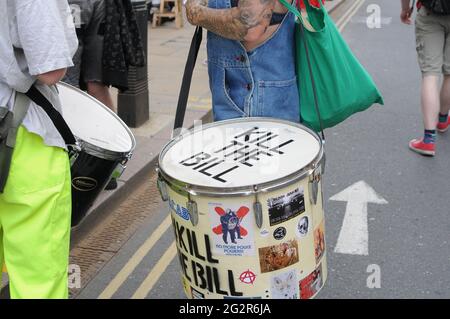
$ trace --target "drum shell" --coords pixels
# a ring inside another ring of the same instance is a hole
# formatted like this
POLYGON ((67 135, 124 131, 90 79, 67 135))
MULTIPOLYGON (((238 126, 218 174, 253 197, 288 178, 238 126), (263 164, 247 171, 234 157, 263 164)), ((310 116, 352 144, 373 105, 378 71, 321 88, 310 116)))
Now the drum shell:
POLYGON ((165 180, 182 272, 183 284, 187 298, 223 299, 234 298, 268 298, 297 299, 312 298, 318 293, 325 283, 327 276, 324 215, 321 182, 318 183, 318 196, 315 205, 311 200, 310 191, 311 175, 306 175, 302 178, 278 189, 251 195, 215 196, 188 194, 184 193, 165 180), (227 244, 224 243, 224 229, 220 232, 219 226, 228 225, 222 214, 228 209, 236 213, 248 211, 239 224, 242 239, 238 239, 237 232, 234 233, 236 245, 231 243, 231 230, 227 235, 227 244), (195 202, 198 209, 198 224, 194 226, 189 215, 188 201, 195 202), (261 202, 263 219, 262 226, 258 229, 255 219, 254 205, 255 201, 261 202), (304 225, 305 217, 308 222, 306 234, 298 232, 302 220, 304 225), (295 198, 285 202, 284 209, 274 203, 274 199, 284 200, 290 198, 295 198), (243 235, 242 227, 247 234, 243 235))
POLYGON ((76 226, 80 223, 94 203, 99 194, 105 187, 109 181, 112 174, 123 159, 109 160, 94 156, 84 151, 80 151, 71 166, 72 182, 72 226, 76 226))

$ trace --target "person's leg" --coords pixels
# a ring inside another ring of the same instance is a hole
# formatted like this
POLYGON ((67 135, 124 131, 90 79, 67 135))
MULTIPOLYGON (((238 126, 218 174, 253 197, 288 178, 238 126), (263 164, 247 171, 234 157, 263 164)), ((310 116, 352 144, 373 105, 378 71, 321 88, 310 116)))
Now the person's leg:
POLYGON ((89 24, 86 28, 86 32, 84 38, 84 48, 81 67, 82 81, 86 84, 87 92, 113 111, 114 105, 109 91, 109 87, 103 84, 103 46, 105 22, 105 0, 95 0, 91 2, 92 6, 92 15, 89 24))
POLYGON ((450 75, 445 75, 444 78, 440 94, 440 103, 439 120, 437 126, 437 130, 442 133, 446 132, 448 130, 450 123, 449 111, 450 109, 450 75))
POLYGON ((33 134, 21 127, 18 134, 8 182, 2 195, 1 219, 3 231, 4 260, 8 270, 11 298, 51 298, 64 299, 68 297, 68 268, 70 225, 71 219, 71 189, 70 166, 67 153, 59 148, 46 146, 38 135, 33 134))
POLYGON ((435 148, 436 130, 440 106, 439 89, 439 82, 442 71, 444 61, 445 31, 442 25, 436 20, 435 16, 428 12, 425 8, 421 8, 416 17, 416 47, 418 56, 418 60, 422 74, 421 100, 421 104, 424 126, 424 136, 420 139, 414 139, 409 142, 410 149, 424 155, 435 155, 435 148))
MULTIPOLYGON (((1 225, 1 215, 0 217, 0 289, 1 291, 2 281, 3 278, 2 278, 4 266, 3 247, 3 231, 1 225)), ((2 207, 1 195, 0 196, 0 212, 2 207)))
POLYGON ((440 77, 437 75, 432 75, 424 75, 422 80, 421 97, 422 115, 423 113, 424 128, 427 130, 435 130, 436 128, 440 106, 439 87, 440 77))
POLYGON ((443 114, 448 114, 450 110, 450 75, 446 75, 443 82, 440 95, 440 113, 443 114))
POLYGON ((110 109, 113 110, 114 108, 113 100, 112 99, 109 91, 109 87, 99 82, 88 82, 87 85, 87 90, 90 95, 94 97, 110 109))

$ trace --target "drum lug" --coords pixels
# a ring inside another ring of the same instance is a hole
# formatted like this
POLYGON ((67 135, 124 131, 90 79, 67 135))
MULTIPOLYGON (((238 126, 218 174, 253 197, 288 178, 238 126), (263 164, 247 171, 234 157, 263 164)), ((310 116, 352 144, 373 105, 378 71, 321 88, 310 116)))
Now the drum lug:
POLYGON ((255 220, 256 224, 259 229, 262 227, 263 221, 262 206, 260 202, 258 201, 254 203, 253 208, 254 208, 255 220))
POLYGON ((169 199, 168 191, 167 190, 167 186, 165 182, 159 178, 157 180, 157 187, 160 193, 160 195, 163 201, 168 201, 169 199))
POLYGON ((69 158, 70 166, 73 166, 79 155, 79 153, 74 151, 70 151, 69 154, 69 158))
POLYGON ((122 163, 119 163, 113 172, 112 177, 113 178, 117 179, 121 177, 127 166, 122 163))
POLYGON ((195 226, 197 225, 199 220, 198 213, 198 207, 196 202, 191 200, 190 199, 187 203, 187 208, 189 212, 191 222, 193 226, 195 226))
POLYGON ((309 194, 310 202, 314 205, 318 204, 317 203, 319 186, 319 183, 321 179, 321 174, 322 166, 318 166, 320 167, 314 171, 310 178, 309 185, 309 194))
POLYGON ((69 160, 70 166, 74 166, 73 165, 79 156, 79 155, 82 150, 82 148, 79 142, 76 142, 76 144, 67 145, 68 151, 69 160))
POLYGON ((255 196, 255 201, 253 206, 255 219, 256 224, 259 229, 262 227, 263 223, 263 218, 262 205, 259 200, 258 197, 258 187, 256 186, 254 186, 255 196))

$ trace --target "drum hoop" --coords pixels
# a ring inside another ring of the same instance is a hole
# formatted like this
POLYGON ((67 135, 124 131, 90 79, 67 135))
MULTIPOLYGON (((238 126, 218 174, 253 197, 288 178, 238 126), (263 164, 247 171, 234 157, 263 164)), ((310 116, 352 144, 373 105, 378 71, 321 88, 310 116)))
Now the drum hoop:
POLYGON ((88 154, 101 159, 115 161, 131 157, 132 153, 132 151, 128 152, 117 152, 105 149, 94 145, 81 139, 78 139, 82 151, 86 152, 88 154))
POLYGON ((205 129, 225 124, 254 121, 255 122, 271 122, 290 125, 300 128, 311 134, 318 142, 320 147, 318 153, 314 159, 304 167, 297 171, 284 177, 280 178, 264 183, 245 186, 223 188, 203 186, 187 183, 171 176, 161 168, 161 164, 164 157, 168 150, 175 144, 184 138, 191 135, 197 131, 193 128, 187 132, 174 138, 167 144, 163 148, 159 155, 157 170, 158 174, 168 183, 171 188, 181 193, 186 193, 195 196, 225 197, 230 196, 249 196, 256 193, 267 192, 279 189, 288 186, 313 174, 321 164, 324 157, 324 148, 323 143, 320 137, 316 132, 301 124, 279 119, 275 119, 266 117, 248 117, 246 118, 232 119, 206 124, 201 127, 205 129))
MULTIPOLYGON (((130 150, 126 152, 119 152, 108 150, 85 141, 81 138, 77 136, 76 137, 81 143, 84 147, 83 148, 88 154, 102 158, 106 159, 115 160, 125 157, 129 157, 133 153, 135 149, 137 144, 136 139, 134 135, 130 129, 120 117, 111 110, 105 105, 87 93, 71 85, 64 82, 59 82, 56 86, 64 86, 68 88, 72 89, 83 95, 97 104, 114 117, 123 126, 130 138, 132 143, 132 146, 130 150), (107 158, 97 155, 101 155, 105 153, 107 158)), ((62 104, 60 108, 63 108, 62 104)))

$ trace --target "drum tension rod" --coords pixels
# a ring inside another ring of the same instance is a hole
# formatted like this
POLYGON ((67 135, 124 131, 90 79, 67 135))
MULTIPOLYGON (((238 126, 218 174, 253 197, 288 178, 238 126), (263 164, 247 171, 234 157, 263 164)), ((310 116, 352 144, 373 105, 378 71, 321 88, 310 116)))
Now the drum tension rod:
POLYGON ((258 188, 256 185, 252 188, 254 188, 255 196, 255 201, 253 206, 254 210, 255 220, 257 227, 260 228, 262 227, 263 221, 262 206, 258 198, 258 188))

